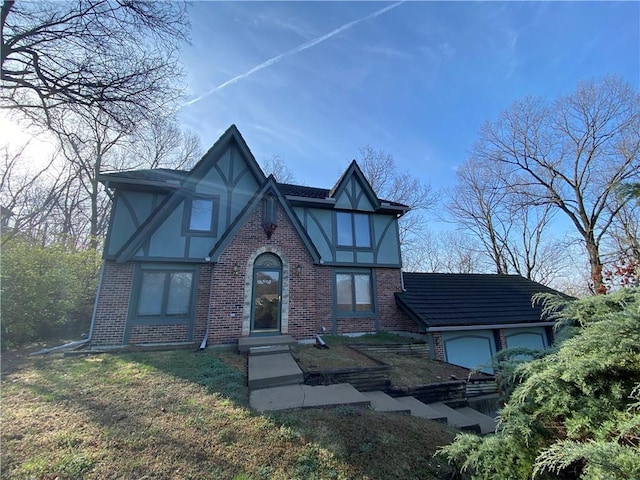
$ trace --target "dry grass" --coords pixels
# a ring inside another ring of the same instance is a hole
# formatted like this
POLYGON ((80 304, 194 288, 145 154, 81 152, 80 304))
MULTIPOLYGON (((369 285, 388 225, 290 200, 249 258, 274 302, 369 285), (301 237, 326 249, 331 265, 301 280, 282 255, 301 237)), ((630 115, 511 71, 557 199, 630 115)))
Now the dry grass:
POLYGON ((305 371, 327 370, 345 368, 374 366, 383 363, 391 366, 390 378, 393 386, 417 386, 448 381, 454 377, 458 379, 466 379, 469 374, 469 370, 442 362, 434 361, 419 355, 403 355, 394 353, 366 352, 366 355, 355 350, 347 345, 361 343, 372 344, 381 343, 385 344, 394 343, 406 344, 411 341, 405 337, 386 333, 356 337, 333 336, 329 335, 323 337, 330 349, 319 349, 311 345, 298 345, 295 355, 298 362, 305 371))
POLYGON ((298 362, 305 371, 324 370, 344 368, 352 368, 374 366, 381 365, 377 361, 349 347, 348 344, 359 343, 407 343, 408 339, 396 335, 385 333, 381 333, 373 335, 366 335, 357 337, 353 337, 334 335, 326 335, 322 337, 330 348, 322 349, 317 348, 313 345, 298 345, 294 354, 298 362))
POLYGON ((403 355, 392 353, 382 353, 376 352, 370 354, 379 360, 391 366, 391 384, 397 386, 417 386, 430 384, 444 382, 454 379, 458 379, 462 380, 467 378, 469 374, 469 370, 442 362, 430 360, 422 356, 410 355, 403 355))
POLYGON ((436 448, 451 441, 453 433, 444 426, 424 420, 346 408, 323 410, 292 411, 275 415, 258 415, 247 408, 246 358, 231 352, 211 350, 197 353, 181 351, 99 355, 67 358, 48 356, 2 377, 1 477, 8 479, 146 478, 167 479, 295 479, 330 478, 339 479, 448 478, 449 469, 431 458, 436 448))

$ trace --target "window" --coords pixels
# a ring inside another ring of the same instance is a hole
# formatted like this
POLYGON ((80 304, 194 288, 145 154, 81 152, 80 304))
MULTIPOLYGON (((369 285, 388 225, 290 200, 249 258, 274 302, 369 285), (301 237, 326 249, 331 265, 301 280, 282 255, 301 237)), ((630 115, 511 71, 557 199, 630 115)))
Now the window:
POLYGON ((188 208, 188 216, 186 224, 186 229, 188 232, 203 233, 209 233, 214 231, 214 220, 216 205, 215 199, 211 198, 192 198, 189 203, 188 208))
POLYGON ((371 273, 336 273, 336 291, 337 311, 340 313, 360 313, 364 312, 369 313, 373 312, 373 303, 371 273))
POLYGON ((336 216, 337 230, 337 242, 338 246, 344 246, 360 248, 371 248, 371 239, 369 215, 359 213, 341 212, 337 212, 336 216))
POLYGON ((137 316, 186 317, 191 314, 193 271, 186 271, 141 270, 136 312, 137 316))

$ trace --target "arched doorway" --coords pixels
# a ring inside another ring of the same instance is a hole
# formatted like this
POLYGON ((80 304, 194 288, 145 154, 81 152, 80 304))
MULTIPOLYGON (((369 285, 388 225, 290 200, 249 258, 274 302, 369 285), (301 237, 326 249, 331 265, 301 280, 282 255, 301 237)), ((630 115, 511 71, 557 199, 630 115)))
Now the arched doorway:
POLYGON ((252 289, 253 294, 251 318, 251 333, 258 334, 280 333, 281 320, 282 288, 282 262, 276 254, 272 253, 264 253, 257 257, 254 263, 252 289))

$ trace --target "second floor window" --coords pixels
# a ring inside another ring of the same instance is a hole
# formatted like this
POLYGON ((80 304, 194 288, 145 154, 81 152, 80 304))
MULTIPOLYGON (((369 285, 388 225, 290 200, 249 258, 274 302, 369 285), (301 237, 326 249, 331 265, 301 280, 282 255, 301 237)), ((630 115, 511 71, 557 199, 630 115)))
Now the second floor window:
POLYGON ((214 199, 210 198, 192 198, 190 202, 188 221, 187 225, 190 232, 212 232, 214 229, 214 199))
POLYGON ((371 237, 369 215, 367 214, 346 212, 337 212, 336 216, 337 222, 337 242, 338 246, 346 247, 365 248, 371 248, 371 237))

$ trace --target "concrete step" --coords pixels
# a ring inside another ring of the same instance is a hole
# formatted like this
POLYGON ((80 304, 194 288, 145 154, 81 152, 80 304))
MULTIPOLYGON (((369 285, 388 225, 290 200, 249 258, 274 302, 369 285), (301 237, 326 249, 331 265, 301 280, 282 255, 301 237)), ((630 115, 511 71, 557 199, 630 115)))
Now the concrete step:
POLYGON ((266 346, 258 346, 249 348, 249 356, 257 356, 270 355, 277 354, 290 353, 290 347, 287 345, 270 345, 266 346))
POLYGON ((263 346, 284 345, 293 346, 297 345, 297 341, 291 335, 272 335, 274 336, 242 337, 238 341, 238 353, 248 353, 250 348, 263 346))
POLYGON ((446 423, 446 415, 444 415, 440 412, 419 401, 415 397, 409 396, 399 397, 395 398, 395 400, 409 408, 412 416, 419 417, 441 422, 446 423))
POLYGON ((252 409, 260 412, 282 410, 297 408, 330 407, 345 405, 364 407, 370 406, 370 400, 349 384, 337 384, 325 386, 312 386, 300 384, 261 389, 250 392, 249 402, 252 409))
POLYGON ((476 410, 472 408, 468 407, 464 407, 455 409, 457 411, 476 421, 480 428, 480 433, 483 435, 495 432, 496 424, 495 419, 476 410))
POLYGON ((448 406, 441 402, 427 404, 429 407, 441 413, 441 415, 446 417, 448 424, 462 430, 474 432, 480 434, 481 430, 477 420, 468 416, 461 412, 448 406))
POLYGON ((370 400, 371 406, 375 411, 384 412, 390 412, 411 415, 411 410, 408 406, 403 404, 381 391, 370 391, 361 393, 370 400))
POLYGON ((250 390, 274 387, 285 385, 294 385, 304 382, 303 373, 289 352, 279 354, 256 356, 250 356, 248 359, 248 385, 250 390))

